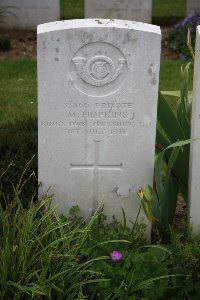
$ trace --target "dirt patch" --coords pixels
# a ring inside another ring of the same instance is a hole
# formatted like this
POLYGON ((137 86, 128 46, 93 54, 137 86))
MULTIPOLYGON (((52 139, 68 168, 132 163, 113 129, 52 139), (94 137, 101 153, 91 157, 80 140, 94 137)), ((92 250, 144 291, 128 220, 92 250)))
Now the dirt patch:
POLYGON ((36 31, 29 31, 13 30, 9 30, 11 31, 4 32, 1 34, 7 37, 10 41, 11 43, 12 49, 8 51, 0 51, 0 58, 6 58, 13 59, 11 58, 31 57, 36 57, 37 50, 37 36, 36 31))
POLYGON ((161 58, 164 59, 176 60, 179 59, 179 56, 171 50, 168 46, 168 41, 169 31, 171 27, 162 27, 161 29, 162 37, 161 54, 161 58))
POLYGON ((177 201, 176 211, 175 214, 173 222, 174 227, 178 229, 184 228, 185 225, 187 221, 187 209, 185 201, 182 197, 183 196, 179 195, 177 201))
MULTIPOLYGON (((10 51, 5 51, 7 52, 0 51, 0 57, 1 59, 8 58, 13 59, 11 58, 30 57, 36 57, 37 50, 37 36, 36 31, 27 31, 12 30, 4 32, 2 34, 9 38, 11 42, 12 48, 10 51)), ((161 55, 163 59, 170 59, 175 60, 179 57, 168 48, 168 35, 170 27, 163 27, 161 28, 162 36, 162 48, 161 55)))

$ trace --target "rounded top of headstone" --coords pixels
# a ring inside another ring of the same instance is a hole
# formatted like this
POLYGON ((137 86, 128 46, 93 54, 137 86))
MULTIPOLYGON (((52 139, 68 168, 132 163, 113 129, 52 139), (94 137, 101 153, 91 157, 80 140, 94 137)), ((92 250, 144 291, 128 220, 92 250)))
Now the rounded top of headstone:
POLYGON ((68 20, 52 22, 47 23, 39 25, 38 25, 37 29, 37 33, 39 34, 60 30, 64 30, 80 28, 112 28, 127 29, 131 29, 141 31, 149 32, 159 34, 161 34, 160 27, 155 25, 144 23, 126 20, 110 19, 77 19, 73 20, 68 20))

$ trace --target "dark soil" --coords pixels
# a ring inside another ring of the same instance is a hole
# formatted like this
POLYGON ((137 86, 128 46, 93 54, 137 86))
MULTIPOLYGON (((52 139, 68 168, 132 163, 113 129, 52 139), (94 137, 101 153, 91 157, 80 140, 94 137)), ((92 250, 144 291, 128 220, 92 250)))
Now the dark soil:
POLYGON ((174 227, 178 229, 184 228, 187 221, 187 211, 186 204, 183 198, 182 198, 180 194, 178 197, 176 210, 173 223, 174 227))
POLYGON ((178 55, 171 50, 168 46, 168 39, 169 31, 171 27, 161 27, 162 39, 161 54, 161 58, 164 59, 176 60, 179 59, 178 55))
POLYGON ((36 52, 37 46, 36 47, 37 41, 37 36, 36 31, 28 31, 14 30, 10 30, 5 32, 5 31, 0 34, 4 36, 5 36, 9 39, 11 43, 12 49, 8 51, 1 51, 0 49, 0 58, 10 58, 31 57, 36 57, 37 50, 36 52))

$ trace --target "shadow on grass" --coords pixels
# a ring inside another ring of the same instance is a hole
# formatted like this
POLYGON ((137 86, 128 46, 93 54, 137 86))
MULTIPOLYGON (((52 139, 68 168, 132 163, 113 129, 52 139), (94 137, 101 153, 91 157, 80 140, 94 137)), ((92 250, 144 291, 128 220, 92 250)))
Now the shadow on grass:
POLYGON ((152 19, 152 24, 155 25, 166 27, 170 27, 175 25, 175 24, 179 22, 184 18, 180 17, 163 17, 153 16, 152 19))
POLYGON ((0 125, 0 158, 1 156, 0 165, 0 200, 3 205, 4 201, 9 202, 16 196, 16 187, 20 193, 22 185, 26 182, 21 193, 20 198, 25 207, 29 203, 32 198, 37 199, 37 130, 37 119, 30 118, 22 121, 20 120, 11 124, 6 124, 0 125), (26 171, 23 175, 23 173, 26 169, 26 171), (26 183, 27 178, 28 180, 26 183))

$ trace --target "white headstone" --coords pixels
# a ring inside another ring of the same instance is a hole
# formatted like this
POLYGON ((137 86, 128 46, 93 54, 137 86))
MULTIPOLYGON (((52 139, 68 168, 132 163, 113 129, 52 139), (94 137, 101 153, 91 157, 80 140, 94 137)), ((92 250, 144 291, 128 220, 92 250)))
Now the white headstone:
POLYGON ((200 1, 198 0, 187 0, 187 7, 186 12, 187 10, 187 15, 195 15, 196 13, 200 13, 200 1))
POLYGON ((147 23, 151 23, 152 1, 153 0, 97 0, 85 0, 85 18, 99 18, 116 19, 131 20, 143 22, 147 23))
MULTIPOLYGON (((40 195, 44 193, 50 188, 50 192, 54 194, 59 212, 66 214, 71 207, 78 204, 81 211, 81 215, 87 217, 103 199, 104 205, 104 211, 110 222, 113 215, 121 220, 123 206, 128 221, 134 221, 138 212, 140 203, 136 193, 144 185, 153 183, 154 155, 156 127, 157 101, 161 39, 160 28, 156 26, 128 21, 116 20, 75 20, 50 23, 38 26, 38 84, 39 116, 39 180, 42 184, 40 195)), ((140 218, 144 217, 145 213, 141 212, 140 218)))
POLYGON ((6 8, 3 18, 4 23, 1 24, 1 27, 7 28, 28 29, 36 29, 37 25, 43 23, 59 20, 60 18, 60 0, 0 0, 0 8, 6 8))
MULTIPOLYGON (((197 140, 191 143, 190 152, 190 163, 189 196, 189 214, 190 220, 193 225, 194 231, 200 231, 200 160, 199 156, 200 152, 200 140, 197 140)), ((191 134, 191 139, 200 138, 200 26, 197 27, 196 40, 195 63, 194 81, 193 90, 192 115, 191 134)))

